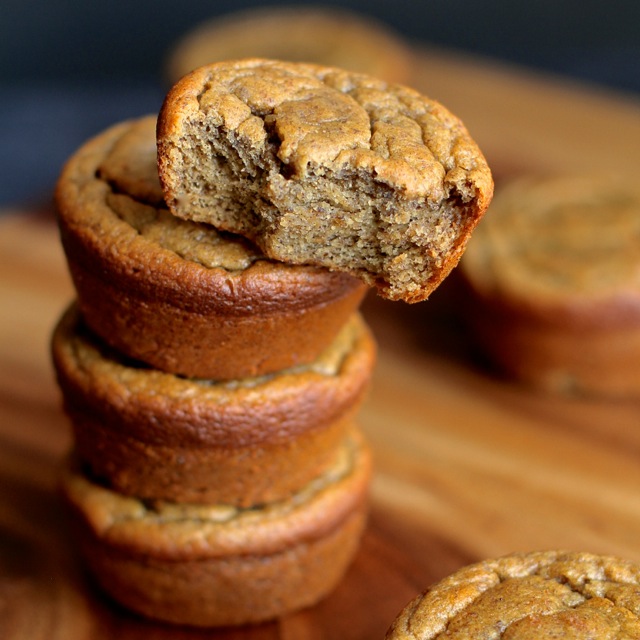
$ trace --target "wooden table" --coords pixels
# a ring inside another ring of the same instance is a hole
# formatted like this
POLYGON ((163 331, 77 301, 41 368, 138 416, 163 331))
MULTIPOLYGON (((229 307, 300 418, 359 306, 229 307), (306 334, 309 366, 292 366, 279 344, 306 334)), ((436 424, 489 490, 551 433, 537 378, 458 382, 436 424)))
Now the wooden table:
MULTIPOLYGON (((48 339, 55 320, 73 296, 51 215, 16 212, 0 219, 0 639, 97 640, 220 638, 310 640, 381 640, 388 625, 407 601, 432 582, 468 562, 517 550, 564 548, 618 554, 640 561, 640 402, 611 402, 543 396, 493 376, 471 358, 455 312, 455 287, 451 278, 427 303, 411 306, 368 298, 364 311, 378 338, 380 349, 372 390, 360 417, 373 446, 376 466, 370 522, 359 555, 340 587, 319 606, 265 626, 231 631, 178 630, 138 619, 102 598, 85 579, 67 536, 55 489, 58 464, 71 443, 48 355, 48 339)), ((416 84, 460 115, 486 152, 498 181, 517 173, 619 165, 639 168, 640 104, 632 100, 437 52, 424 52, 416 84)))

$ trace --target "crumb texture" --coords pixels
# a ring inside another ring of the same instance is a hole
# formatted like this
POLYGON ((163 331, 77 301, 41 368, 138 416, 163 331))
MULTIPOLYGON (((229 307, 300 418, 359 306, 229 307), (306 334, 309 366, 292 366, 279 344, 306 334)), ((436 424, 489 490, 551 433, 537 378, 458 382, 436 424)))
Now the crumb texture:
POLYGON ((557 638, 602 640, 640 637, 640 566, 626 560, 584 553, 537 552, 526 554, 516 554, 466 567, 435 585, 407 606, 393 624, 387 635, 387 640, 483 639, 488 640, 549 640, 557 638))
POLYGON ((461 122, 441 105, 408 88, 333 68, 255 59, 206 66, 185 77, 168 93, 158 121, 158 167, 167 205, 178 216, 210 224, 249 237, 272 259, 297 264, 311 264, 354 273, 390 299, 424 300, 457 262, 471 233, 491 199, 493 184, 486 161, 461 122))

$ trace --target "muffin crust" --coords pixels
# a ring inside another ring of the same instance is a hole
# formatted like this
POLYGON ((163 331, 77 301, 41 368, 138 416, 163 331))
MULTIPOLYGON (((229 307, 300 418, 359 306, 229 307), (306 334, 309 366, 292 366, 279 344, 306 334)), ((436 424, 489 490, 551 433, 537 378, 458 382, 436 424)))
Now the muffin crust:
POLYGON ((577 327, 635 324, 640 320, 640 289, 637 276, 640 261, 640 189, 621 176, 605 175, 561 175, 555 176, 520 179, 504 187, 497 196, 487 217, 475 234, 462 261, 462 270, 483 295, 499 298, 502 303, 550 323, 570 322, 577 327))

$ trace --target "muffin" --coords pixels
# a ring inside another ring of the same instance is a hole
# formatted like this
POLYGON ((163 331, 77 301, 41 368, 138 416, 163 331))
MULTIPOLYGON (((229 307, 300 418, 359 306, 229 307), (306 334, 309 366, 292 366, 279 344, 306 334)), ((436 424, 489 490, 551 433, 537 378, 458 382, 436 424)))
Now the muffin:
POLYGON ((82 146, 66 164, 56 188, 57 212, 62 241, 81 310, 90 328, 110 345, 129 356, 161 370, 186 376, 221 380, 257 376, 311 362, 330 344, 348 317, 359 305, 366 289, 359 280, 344 274, 307 266, 294 267, 269 260, 244 239, 219 232, 209 226, 176 219, 166 210, 158 179, 156 159, 155 118, 149 117, 116 125, 82 146))
POLYGON ((549 551, 510 555, 494 560, 489 560, 463 568, 435 585, 407 605, 394 622, 386 636, 387 640, 428 640, 436 638, 500 638, 504 640, 549 640, 558 638, 587 640, 640 637, 640 565, 622 559, 585 553, 549 551))
POLYGON ((461 122, 441 105, 408 88, 363 75, 334 68, 257 59, 224 62, 205 66, 183 77, 168 93, 157 121, 158 167, 165 200, 173 215, 202 222, 248 237, 270 258, 293 264, 311 264, 355 275, 389 299, 416 302, 425 299, 458 262, 469 237, 491 200, 494 185, 487 162, 461 122))
POLYGON ((496 196, 489 214, 477 230, 461 263, 461 273, 470 293, 470 307, 464 309, 473 339, 484 356, 506 375, 545 390, 604 396, 637 396, 640 391, 640 284, 637 273, 640 268, 640 190, 633 181, 602 175, 564 175, 521 179, 506 186, 496 196))
POLYGON ((187 33, 169 52, 167 73, 171 84, 198 67, 214 62, 230 59, 258 57, 297 62, 307 62, 339 67, 376 76, 390 82, 409 83, 415 58, 408 44, 388 26, 372 18, 339 7, 287 6, 274 6, 244 10, 224 15, 203 23, 187 33))
POLYGON ((374 341, 360 317, 354 314, 328 348, 312 363, 265 376, 224 382, 185 378, 146 367, 123 358, 90 333, 74 306, 63 316, 52 338, 52 353, 65 408, 72 424, 77 455, 93 476, 117 492, 146 500, 221 504, 248 507, 285 499, 333 465, 338 447, 349 430, 369 382, 374 363, 374 341))
POLYGON ((288 499, 248 509, 240 509, 222 505, 180 505, 164 502, 151 504, 132 497, 125 497, 94 482, 72 465, 68 468, 62 483, 62 491, 70 510, 72 524, 87 566, 104 590, 123 605, 146 616, 173 623, 196 626, 238 625, 271 619, 313 604, 330 592, 341 578, 356 552, 365 521, 370 471, 369 453, 359 433, 354 431, 340 447, 340 455, 331 468, 288 499))

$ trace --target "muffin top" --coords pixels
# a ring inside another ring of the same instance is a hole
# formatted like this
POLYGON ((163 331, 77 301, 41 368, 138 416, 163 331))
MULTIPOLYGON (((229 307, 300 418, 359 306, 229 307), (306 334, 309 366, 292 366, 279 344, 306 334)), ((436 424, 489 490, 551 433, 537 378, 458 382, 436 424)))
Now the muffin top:
POLYGON ((260 59, 225 61, 202 67, 182 78, 167 95, 159 115, 157 132, 159 173, 167 205, 174 215, 207 223, 250 238, 268 257, 292 264, 311 264, 357 275, 385 297, 413 302, 425 299, 457 263, 468 238, 492 198, 493 180, 485 158, 461 121, 440 104, 410 88, 337 68, 260 59))
POLYGON ((409 604, 394 622, 387 635, 387 640, 429 640, 437 638, 479 640, 550 640, 558 638, 580 640, 602 640, 640 637, 640 565, 622 559, 585 553, 549 551, 513 555, 468 566, 439 582, 409 604))
MULTIPOLYGON (((483 156, 461 121, 439 103, 408 87, 389 84, 375 77, 326 66, 290 63, 265 59, 245 59, 208 65, 197 70, 177 83, 168 94, 159 118, 158 137, 160 175, 166 195, 185 186, 173 183, 171 169, 163 160, 163 145, 170 152, 174 136, 179 138, 196 119, 206 118, 210 127, 223 126, 226 133, 242 141, 246 147, 258 155, 265 153, 276 136, 280 140, 275 153, 291 174, 302 177, 314 171, 374 172, 378 182, 400 190, 403 198, 423 197, 432 202, 439 202, 454 188, 463 199, 490 199, 493 189, 491 174, 483 156)), ((169 204, 172 209, 192 203, 177 196, 169 204)), ((195 211, 184 217, 199 217, 195 211)))
POLYGON ((523 312, 558 321, 623 323, 640 319, 640 190, 634 182, 612 175, 566 175, 560 176, 519 179, 497 192, 489 213, 475 233, 461 262, 464 275, 479 293, 523 312))

